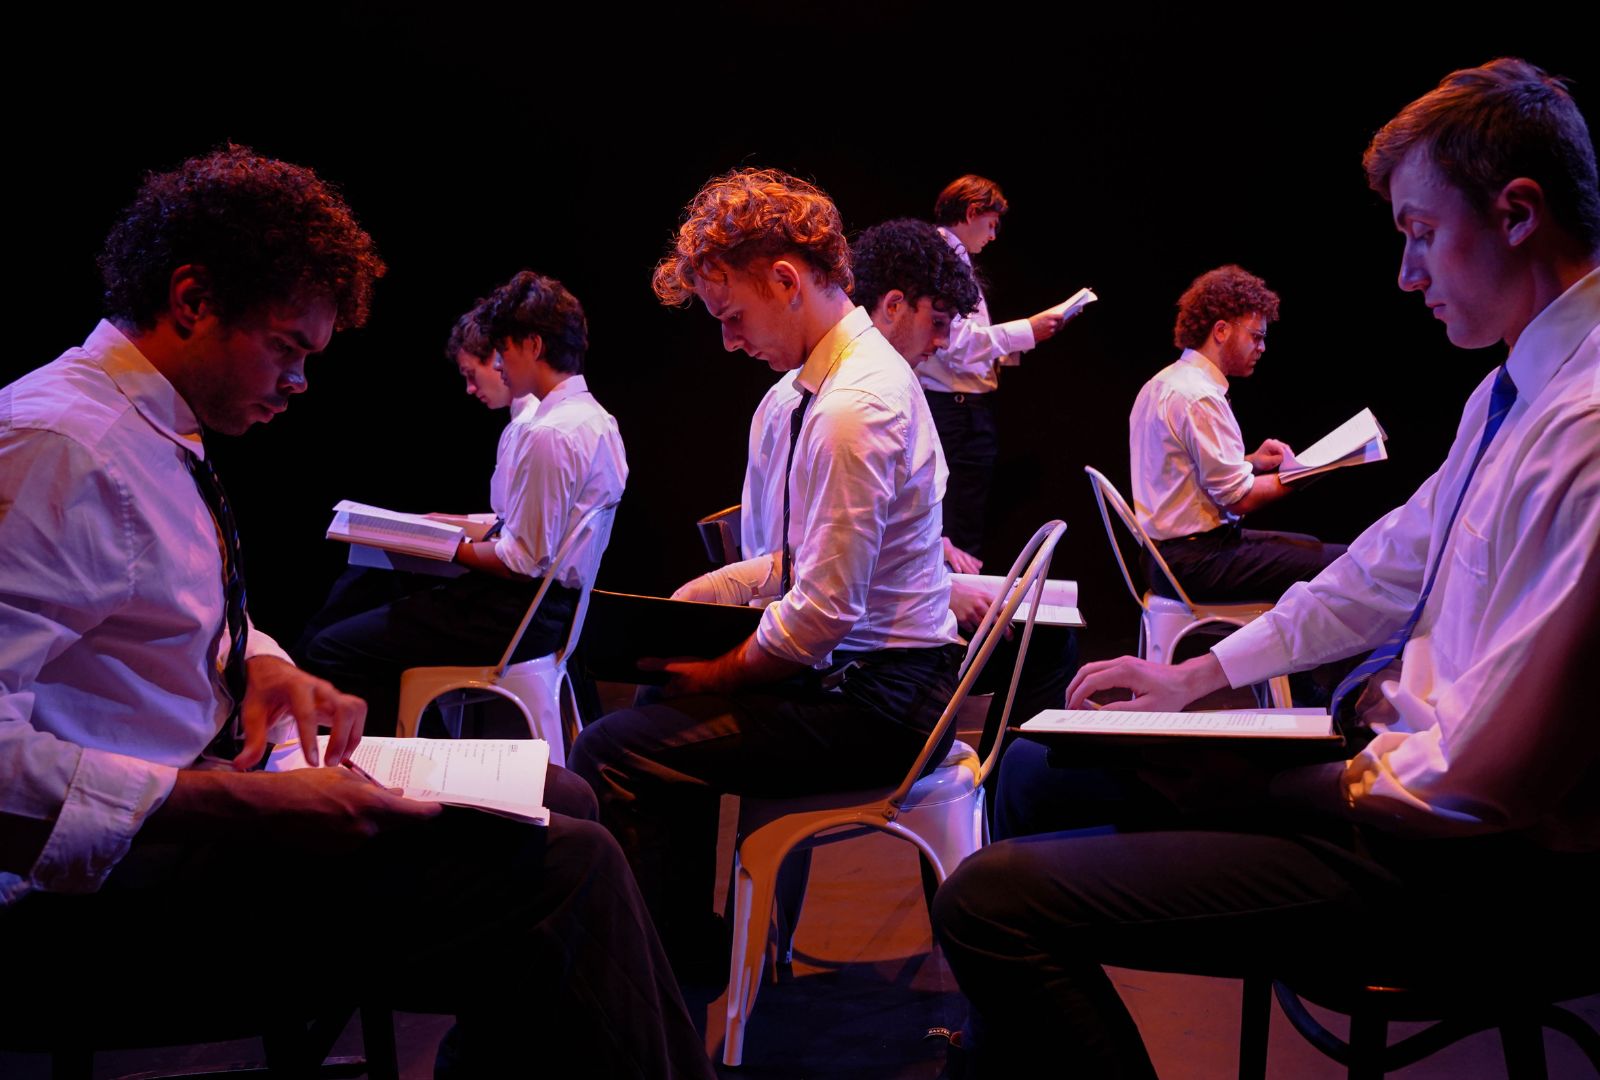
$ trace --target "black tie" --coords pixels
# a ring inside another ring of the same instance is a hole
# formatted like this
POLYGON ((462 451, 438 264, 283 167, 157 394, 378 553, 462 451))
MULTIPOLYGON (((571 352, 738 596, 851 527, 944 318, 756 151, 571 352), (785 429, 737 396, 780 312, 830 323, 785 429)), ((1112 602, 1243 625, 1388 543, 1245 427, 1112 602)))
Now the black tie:
POLYGON ((186 455, 188 468, 211 515, 217 532, 225 599, 225 618, 230 645, 228 657, 222 672, 224 683, 233 700, 233 706, 224 725, 207 749, 207 755, 231 759, 241 750, 243 739, 239 719, 246 683, 245 650, 248 632, 246 617, 246 592, 240 556, 240 545, 235 519, 217 473, 209 462, 196 453, 186 455))
POLYGON ((1440 549, 1427 576, 1418 601, 1406 622, 1345 677, 1334 691, 1330 712, 1341 721, 1341 730, 1354 721, 1353 712, 1361 690, 1372 676, 1387 668, 1402 652, 1420 618, 1434 583, 1445 542, 1456 519, 1474 474, 1491 442, 1515 402, 1517 390, 1506 368, 1502 365, 1493 384, 1485 427, 1474 459, 1467 472, 1440 543, 1440 549))
POLYGON ((791 511, 790 481, 796 448, 805 413, 813 396, 811 391, 801 388, 800 400, 791 413, 789 449, 786 466, 784 486, 782 577, 781 594, 786 595, 792 586, 792 552, 789 539, 789 527, 791 511))

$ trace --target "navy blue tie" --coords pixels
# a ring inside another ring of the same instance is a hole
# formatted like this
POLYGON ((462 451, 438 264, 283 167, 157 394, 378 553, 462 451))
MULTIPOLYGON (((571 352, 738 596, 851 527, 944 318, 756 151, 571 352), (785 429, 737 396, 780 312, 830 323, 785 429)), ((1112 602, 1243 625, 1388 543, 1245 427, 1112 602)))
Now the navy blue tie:
POLYGON ((243 745, 243 735, 238 719, 246 687, 245 649, 248 635, 245 585, 240 556, 240 544, 235 520, 219 477, 209 461, 194 453, 186 454, 188 468, 213 519, 217 534, 224 589, 226 626, 230 644, 229 655, 222 672, 224 683, 233 700, 233 707, 227 720, 206 751, 207 755, 231 760, 243 745))
POLYGON ((1440 543, 1440 550, 1426 578, 1419 600, 1405 623, 1345 677, 1333 692, 1331 712, 1340 722, 1341 728, 1348 730, 1360 692, 1370 678, 1388 667, 1400 655, 1419 620, 1432 589, 1439 567, 1439 559, 1477 468, 1515 401, 1518 390, 1503 364, 1499 369, 1491 391, 1487 420, 1476 454, 1467 472, 1440 543))
POLYGON ((800 399, 791 414, 791 425, 789 449, 786 466, 784 486, 782 566, 781 583, 781 595, 786 595, 792 586, 792 552, 789 539, 789 529, 791 510, 790 481, 797 442, 805 413, 813 396, 812 392, 802 387, 800 399))

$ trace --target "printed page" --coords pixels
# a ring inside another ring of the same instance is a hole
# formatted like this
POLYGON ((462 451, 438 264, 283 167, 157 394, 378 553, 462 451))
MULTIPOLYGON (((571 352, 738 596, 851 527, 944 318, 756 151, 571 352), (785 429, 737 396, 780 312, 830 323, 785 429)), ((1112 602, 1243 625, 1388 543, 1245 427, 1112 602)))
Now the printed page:
MULTIPOLYGON (((1042 604, 1035 620, 1036 625, 1049 625, 1073 627, 1082 627, 1086 625, 1078 607, 1078 586, 1076 581, 1060 579, 1046 579, 1042 604)), ((979 575, 951 573, 952 581, 962 583, 980 591, 994 602, 998 599, 1006 579, 998 575, 979 575)), ((1020 603, 1012 622, 1024 622, 1031 606, 1031 589, 1030 598, 1020 603)))
POLYGON ((1160 712, 1093 710, 1047 710, 1021 725, 1022 731, 1096 735, 1294 738, 1324 738, 1333 735, 1331 716, 1326 711, 1313 709, 1273 709, 1196 712, 1160 712))
POLYGON ((1307 470, 1325 468, 1346 458, 1355 458, 1361 461, 1381 460, 1387 456, 1383 448, 1384 433, 1370 410, 1365 408, 1325 437, 1299 453, 1286 455, 1279 471, 1281 475, 1307 470))
POLYGON ((326 534, 328 538, 355 543, 366 543, 411 554, 440 558, 452 558, 465 531, 460 526, 430 519, 425 516, 392 511, 344 499, 335 506, 335 514, 326 534))
POLYGON ((1050 308, 1046 309, 1048 313, 1065 316, 1097 300, 1097 295, 1090 289, 1085 286, 1066 300, 1050 308))
MULTIPOLYGON (((406 798, 482 809, 541 824, 548 823, 548 811, 542 804, 550 748, 544 740, 469 740, 363 737, 350 761, 387 788, 399 789, 406 798)), ((266 769, 275 772, 307 767, 298 741, 276 746, 266 769)), ((319 735, 319 745, 325 755, 328 735, 319 735)))

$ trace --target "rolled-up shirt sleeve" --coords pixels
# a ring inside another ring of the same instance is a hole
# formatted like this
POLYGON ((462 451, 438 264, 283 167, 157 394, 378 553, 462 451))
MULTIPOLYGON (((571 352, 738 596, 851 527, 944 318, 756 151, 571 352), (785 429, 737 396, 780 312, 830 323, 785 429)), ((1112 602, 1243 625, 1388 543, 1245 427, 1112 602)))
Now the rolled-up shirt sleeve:
POLYGON ((949 343, 938 355, 952 372, 983 376, 1008 356, 1033 349, 1037 343, 1030 323, 1026 318, 995 324, 987 323, 980 318, 958 317, 952 321, 949 343))
POLYGON ((907 418, 866 393, 840 389, 819 400, 802 430, 793 483, 791 535, 803 538, 793 554, 793 585, 787 594, 766 609, 757 631, 757 641, 764 652, 812 667, 824 661, 865 612, 867 594, 888 521, 890 504, 906 472, 907 418), (798 455, 804 455, 809 467, 798 468, 798 455))
POLYGON ((1167 419, 1174 433, 1186 448, 1195 466, 1197 484, 1218 507, 1229 507, 1246 496, 1254 485, 1254 470, 1245 457, 1245 449, 1238 425, 1224 399, 1208 395, 1186 403, 1175 394, 1168 405, 1179 413, 1167 419))
POLYGON ((47 843, 33 866, 0 868, 21 878, 16 885, 0 873, 0 889, 13 893, 29 887, 64 892, 94 891, 127 849, 146 817, 162 804, 175 782, 176 769, 107 750, 82 747, 34 726, 35 684, 43 667, 78 642, 134 587, 127 517, 131 512, 126 491, 80 447, 59 435, 37 434, 30 438, 0 442, 0 477, 4 477, 0 516, 0 828, 6 817, 53 823, 47 843), (62 508, 73 514, 73 529, 62 529, 62 508))

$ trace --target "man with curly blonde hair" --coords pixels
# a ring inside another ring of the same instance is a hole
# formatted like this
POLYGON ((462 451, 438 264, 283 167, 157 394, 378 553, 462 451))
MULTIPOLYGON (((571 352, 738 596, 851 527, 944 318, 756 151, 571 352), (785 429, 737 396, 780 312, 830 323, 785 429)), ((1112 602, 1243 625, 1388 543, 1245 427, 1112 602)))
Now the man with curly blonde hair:
MULTIPOLYGON (((1271 438, 1249 455, 1227 397, 1229 379, 1249 377, 1265 350, 1268 323, 1278 318, 1279 297, 1258 277, 1232 264, 1201 274, 1180 298, 1173 342, 1185 352, 1151 379, 1140 390, 1130 417, 1130 456, 1135 513, 1185 590, 1197 600, 1273 600, 1291 584, 1312 577, 1345 550, 1343 545, 1325 544, 1310 535, 1241 529, 1240 518, 1285 496, 1290 490, 1274 475, 1289 447, 1271 438)), ((1167 591, 1164 577, 1147 558, 1147 577, 1157 591, 1167 591)))
POLYGON ((833 201, 813 185, 777 171, 745 169, 714 178, 691 202, 673 247, 655 271, 655 291, 666 304, 686 304, 697 297, 721 325, 724 346, 760 358, 776 371, 797 370, 798 401, 788 415, 781 548, 765 556, 777 586, 755 634, 722 657, 666 663, 670 679, 658 701, 609 715, 583 731, 570 756, 571 767, 595 786, 603 820, 621 839, 681 977, 685 960, 718 966, 727 953, 703 934, 709 915, 719 792, 778 797, 895 783, 916 756, 954 687, 961 654, 940 541, 946 467, 928 408, 910 367, 850 296, 852 261, 833 201))

